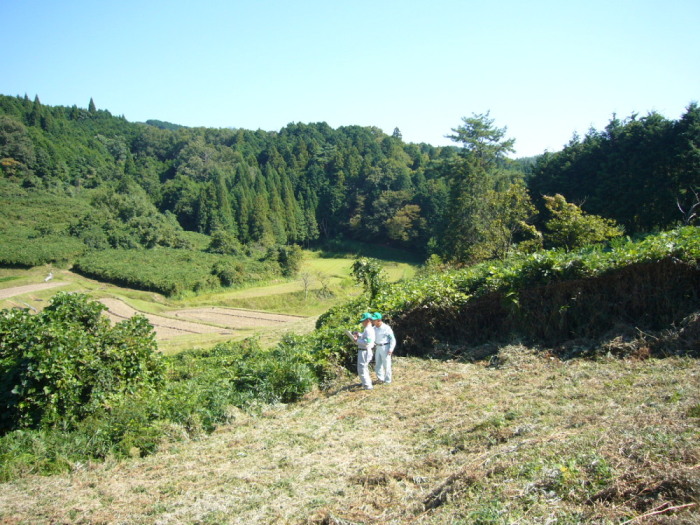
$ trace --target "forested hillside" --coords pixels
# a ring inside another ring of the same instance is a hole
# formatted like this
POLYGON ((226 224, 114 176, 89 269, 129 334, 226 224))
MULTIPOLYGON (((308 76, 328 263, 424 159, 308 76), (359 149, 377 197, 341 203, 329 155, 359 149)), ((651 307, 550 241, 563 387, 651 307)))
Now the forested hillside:
MULTIPOLYGON (((561 151, 519 161, 508 158, 514 144, 487 114, 465 118, 453 131, 454 148, 405 143, 398 128, 390 136, 375 127, 346 126, 334 129, 324 123, 291 123, 279 131, 232 129, 188 128, 165 122, 132 123, 97 108, 91 98, 88 108, 45 106, 36 98, 0 96, 0 172, 5 196, 12 195, 12 203, 35 200, 32 206, 42 209, 37 199, 47 190, 72 212, 61 221, 41 220, 25 221, 26 231, 13 235, 31 239, 67 234, 78 243, 66 248, 53 260, 72 260, 81 249, 190 247, 192 240, 185 231, 216 237, 215 249, 234 253, 244 246, 276 246, 358 240, 408 249, 421 258, 434 253, 444 258, 467 263, 502 257, 517 248, 525 252, 543 246, 573 248, 586 242, 673 227, 685 220, 690 223, 700 184, 700 109, 692 103, 679 121, 671 121, 656 113, 620 120, 614 117, 604 131, 591 130, 583 140, 576 137, 561 151), (608 230, 592 239, 566 239, 559 221, 565 213, 599 217, 608 230)), ((4 234, 13 229, 13 221, 5 217, 4 234)), ((3 260, 3 264, 32 264, 24 260, 3 260)), ((44 203, 46 214, 54 204, 44 203)), ((51 262, 51 255, 37 262, 51 262)))
POLYGON ((682 217, 681 212, 688 218, 692 206, 698 202, 697 192, 700 186, 700 108, 693 103, 678 121, 670 121, 655 112, 640 118, 636 114, 626 119, 613 118, 603 131, 591 129, 583 139, 575 136, 561 152, 553 154, 547 153, 540 157, 528 186, 534 194, 562 194, 570 201, 580 203, 589 213, 598 214, 615 220, 624 226, 628 232, 635 233, 668 228, 682 217))
POLYGON ((375 128, 352 126, 335 130, 324 124, 291 124, 278 132, 180 127, 152 120, 152 124, 130 123, 103 110, 43 106, 37 97, 33 102, 25 98, 0 97, 0 154, 3 176, 28 188, 50 188, 75 195, 80 190, 94 188, 108 189, 107 200, 137 185, 157 210, 175 218, 182 229, 210 234, 221 229, 232 233, 242 243, 305 243, 342 237, 376 241, 424 246, 431 234, 429 221, 441 212, 446 194, 444 179, 445 163, 456 156, 457 148, 438 148, 404 143, 397 129, 392 137, 375 128))

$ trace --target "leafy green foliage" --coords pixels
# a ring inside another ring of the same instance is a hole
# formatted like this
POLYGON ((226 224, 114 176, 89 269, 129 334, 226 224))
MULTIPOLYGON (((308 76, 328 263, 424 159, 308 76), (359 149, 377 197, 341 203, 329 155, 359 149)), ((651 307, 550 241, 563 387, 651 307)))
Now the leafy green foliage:
POLYGON ((29 267, 52 263, 67 264, 83 253, 86 248, 83 243, 67 234, 68 226, 89 209, 89 205, 85 200, 72 198, 65 195, 54 195, 44 190, 30 190, 18 187, 0 178, 0 246, 0 265, 10 266, 29 267))
POLYGON ((504 139, 506 128, 496 128, 486 114, 463 119, 463 125, 454 130, 453 140, 463 143, 463 148, 450 173, 450 192, 444 231, 437 236, 439 250, 442 255, 454 261, 466 263, 474 263, 496 257, 504 257, 518 239, 517 234, 530 231, 526 224, 533 219, 535 210, 523 183, 518 180, 519 175, 507 168, 508 164, 505 155, 513 150, 514 139, 504 139))
POLYGON ((36 220, 17 227, 18 219, 3 205, 0 209, 0 237, 10 249, 2 251, 2 264, 28 265, 56 262, 68 265, 86 249, 171 247, 188 248, 186 231, 215 236, 209 251, 239 256, 236 239, 243 250, 355 240, 410 250, 419 258, 437 252, 443 259, 471 263, 504 256, 515 248, 531 252, 540 242, 532 221, 541 231, 547 218, 533 215, 532 204, 546 212, 539 196, 561 194, 571 202, 585 202, 586 212, 614 219, 632 233, 674 226, 681 217, 677 209, 690 210, 698 190, 698 107, 693 104, 677 123, 655 114, 622 122, 614 119, 604 132, 592 132, 582 141, 576 139, 561 153, 543 155, 533 168, 534 158, 516 162, 506 158, 514 143, 505 137, 505 128, 496 128, 488 113, 464 119, 452 137, 462 148, 403 143, 400 132, 390 136, 373 127, 350 126, 333 129, 326 124, 291 124, 277 132, 191 128, 155 121, 151 125, 130 123, 103 110, 44 106, 36 99, 0 96, 0 183, 15 194, 12 207, 25 207, 38 217, 50 213, 51 203, 38 204, 34 197, 44 192, 76 201, 76 216, 67 224, 36 220))
POLYGON ((85 245, 78 240, 64 235, 56 234, 27 238, 23 232, 16 230, 12 232, 0 232, 0 244, 2 248, 0 255, 0 265, 8 267, 20 267, 29 268, 48 264, 67 265, 85 252, 85 245))
POLYGON ((89 253, 77 260, 74 266, 74 270, 84 275, 131 288, 156 291, 165 295, 174 296, 189 292, 199 292, 246 282, 251 282, 279 275, 280 269, 276 261, 265 260, 261 261, 245 258, 234 258, 227 256, 190 250, 166 248, 147 250, 118 250, 110 249, 89 253))
POLYGON ((32 316, 25 310, 3 310, 0 316, 0 404, 2 408, 0 429, 47 427, 71 428, 80 420, 99 409, 113 396, 145 387, 154 389, 162 380, 163 369, 158 355, 151 325, 140 315, 112 326, 101 313, 106 307, 79 294, 58 293, 41 313, 32 316))
MULTIPOLYGON (((405 248, 419 237, 425 240, 426 224, 418 210, 429 209, 434 199, 430 185, 437 171, 423 172, 430 160, 454 155, 454 149, 404 144, 399 135, 389 137, 378 129, 353 126, 333 130, 326 124, 291 124, 275 134, 259 131, 189 128, 153 121, 153 125, 131 124, 102 110, 44 106, 37 100, 0 96, 2 174, 14 183, 27 187, 57 189, 81 194, 86 188, 129 187, 129 192, 117 191, 114 198, 97 206, 104 213, 106 204, 119 205, 130 193, 141 198, 133 185, 139 185, 160 213, 171 212, 183 229, 210 234, 220 229, 232 233, 242 244, 299 244, 342 236, 374 240, 387 240, 405 248)), ((135 239, 140 246, 167 245, 162 235, 134 236, 132 231, 143 227, 129 224, 127 231, 115 232, 115 225, 107 222, 111 214, 96 221, 85 220, 74 232, 95 248, 124 246, 135 239)))
POLYGON ((190 247, 182 234, 182 229, 171 213, 161 214, 149 200, 144 190, 134 184, 129 184, 125 181, 117 191, 103 190, 96 192, 92 198, 92 210, 72 224, 69 231, 74 236, 83 240, 87 246, 94 249, 117 248, 150 248, 161 246, 185 248, 190 247))
POLYGON ((223 230, 217 230, 211 233, 210 243, 207 250, 212 253, 216 253, 226 255, 240 255, 242 252, 242 245, 233 233, 223 230))
POLYGON ((303 258, 303 253, 301 247, 295 245, 291 246, 282 246, 277 249, 278 254, 277 257, 282 274, 286 277, 291 277, 297 274, 301 266, 303 258))
MULTIPOLYGON (((109 456, 124 457, 144 455, 154 452, 165 442, 197 437, 215 429, 217 425, 233 420, 240 409, 253 411, 261 403, 294 402, 317 384, 322 367, 308 352, 291 340, 273 349, 264 350, 253 340, 220 344, 209 350, 194 350, 159 359, 159 369, 162 374, 156 389, 142 384, 108 396, 66 428, 46 426, 36 430, 26 429, 11 431, 0 437, 0 479, 5 480, 27 472, 52 473, 69 469, 73 464, 91 459, 102 459, 109 456)), ((107 363, 101 376, 108 377, 107 363)))
POLYGON ((546 231, 544 237, 545 243, 550 247, 563 247, 568 250, 574 249, 611 240, 623 234, 623 229, 616 225, 615 221, 598 216, 585 214, 578 206, 567 202, 562 195, 558 194, 552 197, 544 195, 545 205, 552 217, 545 223, 546 231))
MULTIPOLYGON (((607 249, 587 247, 573 252, 551 250, 519 255, 500 262, 488 262, 462 269, 423 273, 416 279, 383 287, 371 304, 388 318, 400 341, 399 351, 422 352, 433 346, 431 341, 449 341, 459 344, 473 343, 508 337, 516 333, 551 343, 580 335, 591 335, 611 328, 615 322, 633 319, 641 326, 659 327, 679 320, 700 305, 698 267, 700 259, 700 228, 685 227, 651 236, 636 242, 624 238, 607 249)), ((331 310, 318 319, 318 328, 349 327, 367 303, 367 296, 331 310)))
POLYGON ((365 291, 368 295, 369 304, 371 305, 379 293, 386 279, 386 275, 382 271, 381 263, 378 260, 366 257, 358 257, 353 263, 351 270, 351 274, 356 280, 356 281, 364 286, 365 291))
POLYGON ((324 359, 313 355, 291 338, 273 349, 263 349, 253 340, 220 344, 209 350, 183 352, 167 359, 157 354, 152 326, 141 315, 113 325, 101 314, 106 307, 80 294, 59 293, 41 313, 33 315, 24 310, 3 310, 0 314, 0 463, 0 479, 7 479, 24 472, 50 473, 65 470, 75 463, 114 455, 124 457, 152 453, 165 441, 212 431, 217 425, 231 419, 233 406, 251 411, 259 403, 294 402, 317 384, 325 368, 324 359))
POLYGON ((569 202, 581 202, 587 212, 614 220, 632 234, 676 227, 683 217, 677 206, 687 210, 695 201, 694 193, 700 186, 700 149, 700 107, 695 103, 690 104, 679 121, 671 121, 654 112, 639 118, 635 114, 624 120, 613 117, 604 130, 592 130, 582 139, 576 135, 561 152, 544 154, 538 160, 528 184, 534 195, 562 194, 569 202))

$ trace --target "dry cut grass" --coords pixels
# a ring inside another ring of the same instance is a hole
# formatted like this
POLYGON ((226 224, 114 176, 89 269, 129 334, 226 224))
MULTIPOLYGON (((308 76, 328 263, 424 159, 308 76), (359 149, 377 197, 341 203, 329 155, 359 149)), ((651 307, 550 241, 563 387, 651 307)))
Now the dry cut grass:
POLYGON ((700 521, 700 363, 692 359, 563 361, 518 345, 502 348, 497 359, 477 363, 396 358, 394 385, 377 385, 373 391, 359 390, 354 376, 348 376, 296 404, 262 407, 251 415, 233 411, 230 425, 196 441, 181 441, 153 456, 121 462, 76 466, 71 474, 49 477, 30 477, 0 486, 0 522, 7 524, 182 524, 278 523, 283 524, 596 523, 696 523, 700 521))

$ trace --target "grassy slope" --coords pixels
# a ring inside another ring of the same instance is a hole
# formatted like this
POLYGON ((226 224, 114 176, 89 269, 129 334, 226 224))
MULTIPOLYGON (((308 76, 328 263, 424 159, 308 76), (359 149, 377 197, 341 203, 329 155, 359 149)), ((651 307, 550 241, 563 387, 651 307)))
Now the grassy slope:
MULTIPOLYGON (((71 281, 82 291, 91 291, 96 298, 103 292, 117 294, 131 302, 138 302, 140 310, 150 313, 161 313, 169 307, 178 308, 189 306, 211 305, 232 306, 301 315, 316 315, 326 310, 335 303, 344 301, 358 293, 362 288, 352 280, 350 275, 353 259, 349 257, 324 258, 317 252, 307 251, 298 276, 290 280, 280 279, 276 282, 248 286, 214 293, 204 293, 179 300, 165 298, 159 294, 129 289, 83 277, 74 273, 46 266, 27 269, 0 268, 0 289, 43 282, 45 276, 51 271, 59 278, 71 281), (334 300, 314 301, 315 292, 324 284, 339 296, 334 300), (308 274, 308 297, 304 300, 302 274, 308 274)), ((395 281, 415 275, 416 266, 408 263, 387 261, 383 263, 389 280, 395 281)), ((9 308, 16 305, 11 301, 0 300, 0 309, 9 308)), ((31 304, 38 309, 42 304, 31 304)), ((25 297, 21 299, 31 301, 31 297, 25 297)), ((44 295, 51 296, 55 291, 44 295)))
POLYGON ((652 512, 675 523, 696 523, 700 518, 700 451, 697 444, 700 425, 700 363, 693 359, 573 361, 563 362, 521 347, 502 348, 497 368, 478 363, 397 358, 394 385, 377 387, 372 393, 356 389, 352 375, 294 405, 263 408, 258 415, 233 414, 233 423, 196 442, 181 442, 152 457, 124 462, 75 466, 74 473, 46 478, 30 477, 0 486, 0 523, 161 523, 617 523, 652 512))

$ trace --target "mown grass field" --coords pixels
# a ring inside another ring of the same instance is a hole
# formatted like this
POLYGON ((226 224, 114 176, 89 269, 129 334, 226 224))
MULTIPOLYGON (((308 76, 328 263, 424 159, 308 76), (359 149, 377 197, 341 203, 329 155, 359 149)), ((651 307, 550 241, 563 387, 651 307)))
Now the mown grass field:
POLYGON ((623 360, 615 359, 559 361, 538 350, 513 345, 500 350, 498 363, 396 358, 394 384, 377 386, 371 393, 359 389, 352 373, 296 404, 258 407, 258 411, 231 413, 231 423, 208 436, 171 444, 167 450, 143 459, 75 465, 72 473, 48 477, 32 476, 1 486, 0 519, 3 523, 206 524, 282 524, 607 523, 697 523, 700 518, 700 366, 695 359, 623 360))

